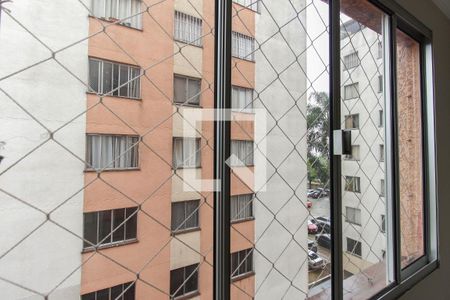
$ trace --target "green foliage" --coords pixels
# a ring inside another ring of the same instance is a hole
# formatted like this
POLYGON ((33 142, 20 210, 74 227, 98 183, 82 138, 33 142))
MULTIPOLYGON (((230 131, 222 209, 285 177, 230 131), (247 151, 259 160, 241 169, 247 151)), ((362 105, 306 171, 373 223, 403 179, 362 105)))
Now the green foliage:
POLYGON ((313 181, 319 181, 324 185, 328 185, 329 179, 329 135, 330 131, 329 114, 329 98, 327 93, 323 92, 315 92, 309 96, 307 107, 307 157, 308 179, 310 183, 313 181))

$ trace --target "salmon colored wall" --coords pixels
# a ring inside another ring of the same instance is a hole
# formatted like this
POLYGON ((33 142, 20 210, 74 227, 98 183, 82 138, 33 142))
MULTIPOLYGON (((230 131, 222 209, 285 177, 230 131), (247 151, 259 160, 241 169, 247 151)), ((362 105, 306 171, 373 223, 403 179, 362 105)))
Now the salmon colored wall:
MULTIPOLYGON (((129 134, 144 135, 143 141, 148 147, 140 143, 139 148, 139 170, 125 171, 106 171, 98 178, 96 172, 86 172, 85 177, 86 188, 84 205, 85 211, 93 211, 134 206, 141 203, 143 212, 138 212, 137 243, 100 250, 101 254, 90 252, 83 254, 82 281, 81 294, 109 287, 136 279, 135 274, 139 272, 141 281, 136 286, 136 299, 167 298, 160 290, 168 294, 170 282, 170 247, 167 246, 170 239, 171 189, 171 180, 166 181, 172 176, 172 125, 171 120, 164 122, 172 113, 173 73, 173 59, 169 57, 173 52, 173 40, 147 14, 143 14, 143 31, 136 30, 90 18, 90 34, 94 35, 89 40, 89 56, 144 67, 147 78, 141 77, 141 101, 115 97, 105 97, 102 105, 95 95, 87 94, 88 104, 87 133, 129 134), (102 24, 106 25, 105 33, 101 32, 102 24), (159 176, 154 176, 156 170, 159 176)), ((168 32, 173 32, 173 17, 174 13, 172 0, 152 7, 150 12, 168 32)))

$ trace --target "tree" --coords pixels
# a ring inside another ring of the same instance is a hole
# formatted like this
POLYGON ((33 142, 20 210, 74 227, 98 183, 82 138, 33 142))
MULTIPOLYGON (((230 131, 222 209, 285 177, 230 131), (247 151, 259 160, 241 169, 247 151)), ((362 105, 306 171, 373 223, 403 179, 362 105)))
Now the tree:
POLYGON ((309 96, 307 106, 307 156, 308 178, 310 185, 312 181, 316 181, 318 180, 324 185, 328 184, 329 180, 329 136, 330 132, 329 111, 329 98, 327 93, 323 92, 314 92, 309 96))

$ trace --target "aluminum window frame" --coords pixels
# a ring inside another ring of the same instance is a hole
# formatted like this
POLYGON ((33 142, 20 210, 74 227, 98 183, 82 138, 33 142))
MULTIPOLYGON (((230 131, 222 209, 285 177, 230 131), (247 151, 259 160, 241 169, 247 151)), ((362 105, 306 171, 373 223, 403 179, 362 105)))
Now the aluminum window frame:
MULTIPOLYGON (((395 265, 392 271, 389 270, 387 275, 394 280, 371 298, 373 299, 395 299, 436 269, 439 264, 439 256, 437 247, 438 229, 436 191, 435 134, 433 82, 432 32, 417 19, 393 0, 367 0, 387 14, 382 54, 385 61, 384 92, 391 100, 382 113, 383 123, 379 124, 386 132, 385 155, 386 173, 386 197, 395 197, 394 201, 387 202, 388 208, 386 216, 386 231, 392 231, 387 243, 387 259, 395 265), (421 70, 423 112, 422 110, 424 157, 425 229, 426 255, 404 270, 400 270, 399 241, 399 207, 396 195, 395 158, 396 154, 395 143, 395 118, 396 80, 395 31, 397 27, 420 40, 422 49, 421 70)), ((214 168, 215 179, 219 181, 219 191, 215 191, 214 234, 214 299, 230 300, 230 208, 226 204, 230 196, 230 169, 225 162, 230 153, 230 122, 226 120, 226 111, 216 112, 215 131, 215 156, 216 162, 214 168)), ((232 0, 221 1, 216 0, 215 39, 215 109, 231 109, 231 72, 232 0)), ((331 271, 332 276, 331 285, 333 299, 343 299, 343 279, 342 200, 341 155, 330 155, 330 171, 331 177, 330 188, 333 192, 330 201, 330 207, 332 224, 331 257, 332 262, 331 271)), ((329 8, 330 102, 330 149, 334 148, 333 130, 341 130, 341 100, 343 95, 341 90, 340 29, 340 0, 329 1, 329 8)))

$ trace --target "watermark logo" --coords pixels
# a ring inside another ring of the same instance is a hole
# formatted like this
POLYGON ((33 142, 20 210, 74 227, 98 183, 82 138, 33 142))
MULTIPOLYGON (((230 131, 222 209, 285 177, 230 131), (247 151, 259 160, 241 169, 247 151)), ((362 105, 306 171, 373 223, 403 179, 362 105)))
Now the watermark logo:
MULTIPOLYGON (((174 129, 175 134, 187 141, 192 141, 202 137, 202 127, 209 122, 210 124, 219 118, 231 122, 232 130, 231 155, 225 162, 231 168, 232 180, 237 180, 252 191, 264 191, 266 186, 267 178, 267 139, 265 138, 267 134, 267 124, 268 116, 265 109, 252 109, 251 112, 236 112, 232 110, 200 109, 180 107, 179 110, 181 115, 175 123, 182 128, 174 129), (233 140, 233 133, 240 137, 233 140)), ((220 181, 203 177, 201 168, 176 168, 177 173, 182 179, 183 183, 182 190, 186 192, 209 192, 220 191, 220 181)), ((185 152, 186 155, 179 155, 186 162, 192 165, 192 160, 201 159, 199 154, 179 149, 180 152, 185 152)), ((212 152, 213 150, 202 143, 197 152, 206 148, 212 152)), ((213 162, 211 161, 210 167, 212 168, 213 162)))

